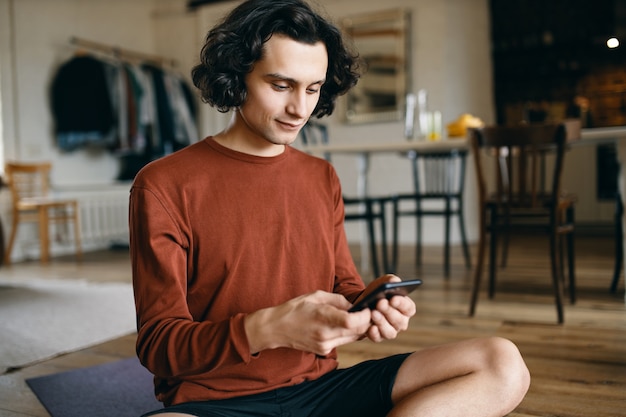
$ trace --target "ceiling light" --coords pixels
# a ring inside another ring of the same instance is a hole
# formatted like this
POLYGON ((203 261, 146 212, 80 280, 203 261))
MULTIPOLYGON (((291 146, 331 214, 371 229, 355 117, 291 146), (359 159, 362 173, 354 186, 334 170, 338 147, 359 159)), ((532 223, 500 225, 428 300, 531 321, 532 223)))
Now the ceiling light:
POLYGON ((612 48, 611 49, 615 48, 619 46, 619 41, 617 38, 613 37, 611 38, 609 38, 606 43, 608 48, 612 48))

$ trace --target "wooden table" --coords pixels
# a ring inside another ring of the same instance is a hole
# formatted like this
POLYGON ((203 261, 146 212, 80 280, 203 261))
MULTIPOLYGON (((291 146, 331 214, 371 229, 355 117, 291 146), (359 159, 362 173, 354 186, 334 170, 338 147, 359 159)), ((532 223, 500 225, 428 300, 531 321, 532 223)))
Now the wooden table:
MULTIPOLYGON (((410 140, 370 143, 333 144, 311 146, 303 148, 304 151, 320 156, 326 153, 355 155, 358 159, 358 169, 357 192, 358 196, 366 196, 368 192, 368 175, 370 154, 378 153, 399 153, 416 152, 425 153, 456 149, 469 149, 469 144, 465 138, 450 138, 439 141, 410 140)), ((626 125, 616 127, 592 128, 581 129, 581 139, 570 142, 570 146, 590 146, 613 143, 617 144, 617 155, 620 166, 626 167, 626 125)), ((369 263, 367 247, 367 234, 362 232, 361 236, 362 268, 367 271, 369 263)), ((619 184, 619 190, 626 208, 626 168, 620 171, 619 184)), ((625 229, 623 246, 626 260, 626 231, 625 229)), ((626 211, 622 223, 626 230, 626 211)))
MULTIPOLYGON (((469 144, 465 138, 450 138, 438 141, 410 140, 370 143, 335 144, 309 146, 302 149, 306 152, 320 156, 326 153, 356 155, 359 159, 359 171, 357 192, 359 196, 366 196, 368 191, 367 182, 370 155, 376 153, 404 153, 412 151, 422 153, 436 152, 457 149, 469 149, 469 144)), ((580 140, 569 142, 573 146, 583 146, 607 143, 616 143, 618 147, 618 158, 621 164, 626 164, 626 126, 615 127, 582 129, 580 140)), ((626 169, 620 179, 620 193, 626 197, 626 169)))

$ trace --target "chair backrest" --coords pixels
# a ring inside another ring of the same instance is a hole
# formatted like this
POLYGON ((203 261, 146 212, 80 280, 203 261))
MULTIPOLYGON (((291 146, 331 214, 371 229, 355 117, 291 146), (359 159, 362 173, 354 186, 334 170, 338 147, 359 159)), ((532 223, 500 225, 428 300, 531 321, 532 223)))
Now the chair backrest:
POLYGON ((438 196, 460 196, 463 192, 465 180, 466 162, 467 151, 460 149, 455 149, 448 151, 422 153, 424 152, 409 152, 408 156, 412 161, 412 169, 415 192, 420 195, 437 197, 438 196))
POLYGON ((489 196, 496 198, 500 203, 508 207, 526 208, 555 207, 559 199, 567 134, 565 124, 530 124, 514 126, 493 126, 470 129, 470 141, 474 157, 479 197, 482 207, 489 196), (486 157, 494 160, 494 171, 488 173, 484 165, 486 157), (551 158, 551 169, 547 169, 546 158, 551 158), (492 180, 489 184, 488 178, 492 180))
POLYGON ((30 163, 8 162, 5 165, 5 171, 9 187, 11 191, 13 201, 15 205, 19 200, 27 198, 34 198, 47 197, 49 193, 49 174, 51 170, 51 162, 30 163))

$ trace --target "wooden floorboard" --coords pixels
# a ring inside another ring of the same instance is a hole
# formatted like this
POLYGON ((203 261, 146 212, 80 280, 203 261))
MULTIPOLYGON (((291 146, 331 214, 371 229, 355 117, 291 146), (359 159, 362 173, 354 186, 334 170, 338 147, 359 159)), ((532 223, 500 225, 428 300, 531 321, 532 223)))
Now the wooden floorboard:
MULTIPOLYGON (((393 341, 377 344, 365 341, 345 346, 339 349, 341 367, 365 360, 477 336, 496 335, 511 339, 518 345, 531 371, 532 381, 530 391, 522 403, 510 416, 515 417, 555 416, 562 417, 613 417, 626 416, 626 310, 624 300, 624 280, 622 276, 617 296, 608 292, 613 270, 613 240, 609 237, 577 237, 576 246, 577 256, 576 264, 578 295, 577 304, 565 306, 565 324, 557 325, 550 278, 545 239, 527 238, 512 241, 507 269, 499 270, 496 297, 490 300, 482 288, 475 318, 467 315, 472 273, 464 267, 461 249, 454 247, 452 271, 448 280, 442 276, 442 252, 440 247, 425 247, 423 265, 415 268, 412 247, 402 248, 398 276, 423 278, 425 284, 412 295, 419 309, 408 330, 393 341)), ((88 349, 64 355, 0 376, 0 417, 50 417, 24 382, 27 378, 95 365, 133 356, 135 336, 129 335, 88 349)), ((122 251, 86 254, 83 262, 77 265, 71 257, 55 259, 47 268, 35 262, 28 262, 0 270, 1 274, 70 279, 86 278, 96 281, 130 281, 128 254, 122 251)), ((358 265, 359 251, 353 250, 358 265)))

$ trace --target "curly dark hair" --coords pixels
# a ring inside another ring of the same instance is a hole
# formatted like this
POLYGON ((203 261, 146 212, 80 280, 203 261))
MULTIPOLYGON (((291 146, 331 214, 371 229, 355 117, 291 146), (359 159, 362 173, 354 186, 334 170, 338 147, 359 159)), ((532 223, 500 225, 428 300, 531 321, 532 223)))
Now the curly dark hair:
POLYGON ((313 44, 320 41, 325 44, 328 55, 328 66, 325 83, 321 89, 319 102, 311 115, 319 117, 332 114, 337 96, 344 94, 357 83, 360 75, 358 56, 347 47, 338 28, 315 12, 308 4, 300 0, 247 0, 231 11, 221 23, 209 31, 200 55, 200 63, 192 69, 193 84, 200 89, 202 100, 217 108, 222 113, 242 105, 246 98, 245 76, 252 70, 254 64, 262 58, 264 45, 273 34, 281 34, 299 42, 313 44))

